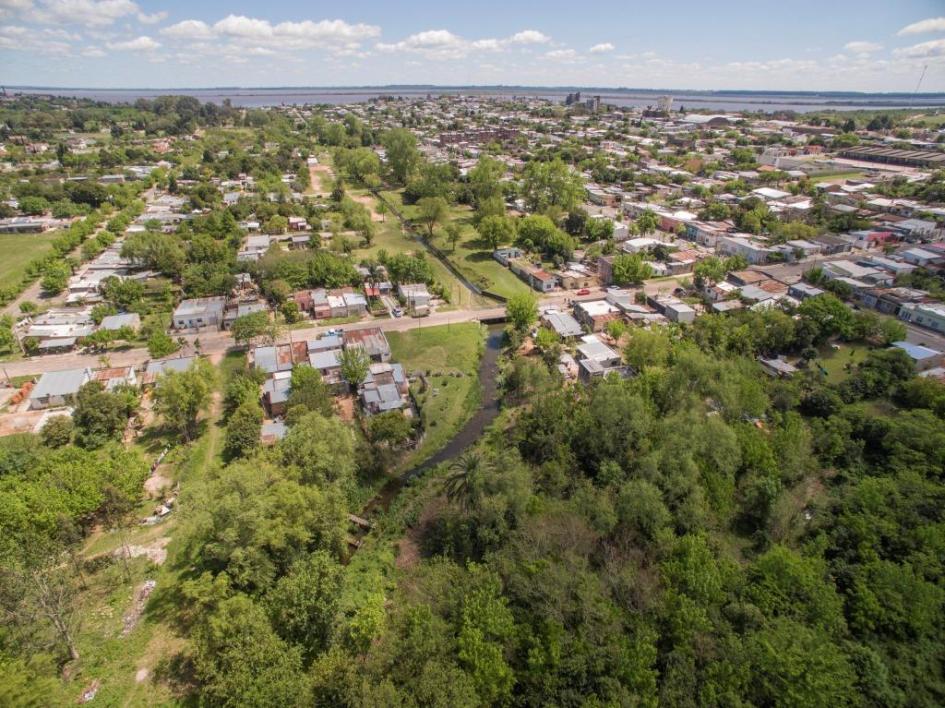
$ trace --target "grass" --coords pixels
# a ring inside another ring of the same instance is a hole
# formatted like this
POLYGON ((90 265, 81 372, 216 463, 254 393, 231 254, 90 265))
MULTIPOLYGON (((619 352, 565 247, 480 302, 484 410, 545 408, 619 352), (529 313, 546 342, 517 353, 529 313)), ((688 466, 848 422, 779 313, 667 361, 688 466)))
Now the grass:
POLYGON ((17 287, 21 283, 26 265, 34 258, 43 254, 51 249, 51 243, 58 235, 58 231, 50 231, 42 234, 0 234, 0 253, 4 254, 0 260, 0 288, 17 287))
POLYGON ((851 180, 857 180, 865 178, 865 173, 858 171, 849 171, 847 172, 838 172, 822 173, 812 177, 810 181, 814 183, 827 182, 850 179, 851 180))
POLYGON ((388 332, 392 353, 392 360, 401 363, 408 372, 421 372, 427 376, 427 385, 415 383, 412 391, 419 406, 425 432, 423 442, 408 462, 414 464, 428 457, 443 446, 471 416, 479 402, 481 393, 478 378, 478 363, 483 349, 483 329, 474 322, 453 325, 432 327, 404 332, 388 332))
MULTIPOLYGON (((115 561, 85 575, 87 586, 81 589, 78 598, 78 613, 82 622, 75 636, 81 658, 73 667, 72 680, 59 683, 58 695, 47 697, 43 703, 51 705, 73 705, 94 680, 99 684, 95 705, 150 706, 168 706, 186 703, 186 677, 175 677, 168 669, 169 682, 161 673, 187 645, 187 639, 179 634, 172 619, 176 612, 176 592, 187 569, 174 562, 175 533, 180 522, 176 512, 161 523, 150 527, 134 526, 125 531, 128 545, 147 545, 165 537, 170 539, 168 561, 159 566, 141 556, 129 562, 130 580, 125 578, 123 564, 115 561), (134 629, 126 636, 122 636, 125 617, 132 605, 135 592, 148 579, 156 581, 155 591, 134 629), (136 674, 146 668, 149 676, 139 681, 136 674)), ((168 475, 185 486, 199 479, 210 466, 220 462, 223 432, 217 405, 206 419, 200 437, 191 444, 174 448, 165 460, 168 475)), ((116 532, 104 531, 90 536, 82 553, 84 558, 106 555, 119 547, 120 540, 116 532)), ((243 353, 230 353, 221 362, 217 391, 222 390, 228 380, 246 364, 243 353)), ((135 444, 150 459, 169 440, 160 428, 150 428, 151 435, 135 444)), ((143 515, 156 505, 155 501, 142 501, 136 514, 143 515)))
POLYGON ((870 348, 862 344, 838 344, 836 349, 829 345, 822 348, 820 354, 814 361, 815 366, 819 364, 826 370, 828 379, 831 383, 840 383, 850 375, 846 368, 848 363, 852 367, 865 359, 870 348))
MULTIPOLYGON (((427 252, 422 243, 404 233, 397 218, 391 214, 387 214, 384 221, 376 222, 376 235, 370 248, 358 248, 354 250, 353 257, 357 261, 370 257, 376 259, 380 251, 384 250, 391 255, 408 252, 427 252)), ((460 309, 470 309, 490 304, 487 300, 476 295, 458 281, 454 275, 435 256, 427 255, 434 273, 435 279, 445 287, 449 295, 450 305, 460 309)), ((382 192, 383 196, 399 209, 410 210, 412 207, 402 207, 402 200, 399 192, 382 192)), ((348 190, 354 196, 368 194, 367 190, 348 190)))

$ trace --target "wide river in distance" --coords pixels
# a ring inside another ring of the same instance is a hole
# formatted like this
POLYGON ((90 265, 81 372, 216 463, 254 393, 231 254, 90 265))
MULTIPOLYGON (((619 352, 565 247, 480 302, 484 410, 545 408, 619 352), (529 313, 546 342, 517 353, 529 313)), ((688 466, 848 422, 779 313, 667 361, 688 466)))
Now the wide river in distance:
MULTIPOLYGON (((163 95, 180 95, 191 96, 203 102, 223 103, 228 98, 234 106, 250 108, 289 105, 323 104, 336 105, 365 102, 385 95, 408 100, 441 95, 500 97, 538 97, 561 103, 569 90, 520 87, 468 87, 446 88, 427 87, 315 88, 219 88, 197 89, 111 89, 32 87, 7 87, 9 93, 42 94, 81 98, 112 103, 131 103, 140 98, 151 99, 163 95)), ((602 102, 623 107, 654 107, 660 95, 673 95, 673 109, 683 106, 697 110, 722 111, 807 112, 829 110, 875 110, 905 108, 927 109, 945 107, 945 94, 905 94, 753 92, 747 91, 688 92, 606 89, 582 89, 582 98, 601 97, 602 102)))

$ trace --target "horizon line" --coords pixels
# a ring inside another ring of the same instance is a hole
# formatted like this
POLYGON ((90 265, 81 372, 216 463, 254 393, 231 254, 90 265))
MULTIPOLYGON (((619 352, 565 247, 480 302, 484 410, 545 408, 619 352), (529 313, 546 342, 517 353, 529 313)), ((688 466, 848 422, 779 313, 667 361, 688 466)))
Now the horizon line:
POLYGON ((295 90, 349 91, 418 90, 481 90, 500 89, 504 90, 581 91, 599 91, 695 94, 735 94, 813 96, 875 96, 904 97, 945 97, 945 92, 873 91, 849 90, 735 89, 682 89, 615 86, 519 84, 399 84, 244 86, 149 87, 145 86, 105 87, 95 86, 56 86, 36 84, 0 84, 8 90, 91 91, 242 91, 262 90, 266 91, 295 90))

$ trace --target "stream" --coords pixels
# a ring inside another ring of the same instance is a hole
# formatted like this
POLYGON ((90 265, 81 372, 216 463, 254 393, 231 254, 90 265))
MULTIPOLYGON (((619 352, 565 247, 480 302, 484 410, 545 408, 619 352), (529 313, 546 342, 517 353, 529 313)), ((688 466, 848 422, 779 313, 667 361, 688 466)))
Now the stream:
POLYGON ((447 443, 428 459, 399 476, 388 481, 362 511, 361 516, 368 519, 377 510, 386 511, 391 503, 408 483, 422 475, 431 468, 455 458, 476 442, 488 426, 492 423, 499 413, 499 393, 497 381, 498 369, 498 360, 504 335, 502 325, 489 325, 487 332, 484 351, 479 364, 478 375, 481 388, 481 398, 479 407, 473 415, 447 443))

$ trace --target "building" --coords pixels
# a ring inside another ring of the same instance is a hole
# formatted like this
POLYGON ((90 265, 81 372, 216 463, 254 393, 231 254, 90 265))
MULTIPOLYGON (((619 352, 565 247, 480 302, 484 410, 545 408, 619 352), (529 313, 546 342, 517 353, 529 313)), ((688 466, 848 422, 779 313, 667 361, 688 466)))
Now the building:
POLYGON ((150 361, 146 366, 145 371, 142 375, 141 380, 141 384, 146 387, 155 384, 158 378, 165 373, 172 372, 182 373, 190 369, 197 358, 193 356, 186 356, 167 359, 150 361))
POLYGON ((498 262, 504 266, 509 267, 511 261, 523 257, 524 253, 522 250, 516 247, 497 248, 493 253, 493 258, 498 262))
POLYGON ((429 314, 429 307, 432 298, 425 284, 398 284, 398 298, 405 303, 408 311, 416 315, 429 314))
POLYGON ((373 362, 389 362, 391 355, 390 346, 382 330, 376 327, 363 328, 346 330, 343 334, 344 348, 356 347, 361 348, 373 362))
POLYGON ((620 310, 605 299, 601 300, 581 301, 574 304, 575 320, 593 332, 601 332, 611 320, 620 319, 620 310))
POLYGON ((583 343, 577 346, 578 366, 578 378, 586 383, 593 379, 613 373, 625 375, 631 371, 624 365, 620 354, 602 342, 594 335, 588 335, 583 338, 583 343))
POLYGON ((44 373, 37 384, 30 393, 29 400, 29 408, 33 410, 65 406, 73 403, 76 395, 81 387, 93 379, 92 369, 85 368, 44 373))
POLYGON ((269 375, 273 375, 278 372, 291 371, 296 365, 309 362, 309 354, 308 343, 303 341, 266 346, 258 346, 251 350, 249 358, 251 365, 269 375))
POLYGON ((395 363, 376 363, 371 365, 367 378, 360 388, 359 393, 362 406, 366 413, 373 415, 394 410, 410 411, 409 384, 402 365, 395 363))
POLYGON ((918 373, 938 367, 942 364, 943 356, 942 352, 928 347, 914 344, 904 341, 893 342, 893 347, 903 350, 912 360, 918 373))
POLYGON ((219 328, 223 325, 226 297, 218 296, 183 300, 174 311, 172 317, 172 324, 175 329, 199 329, 209 327, 219 328))
POLYGON ((541 321, 544 326, 552 330, 562 339, 569 339, 583 335, 583 329, 578 321, 568 313, 563 313, 556 309, 547 309, 541 316, 541 321))
POLYGON ((281 371, 276 373, 265 381, 263 385, 263 402, 269 416, 274 418, 284 416, 286 412, 288 400, 291 390, 291 371, 281 371))
POLYGON ((763 370, 769 375, 776 378, 790 378, 797 372, 797 368, 793 365, 781 358, 775 358, 771 359, 759 358, 758 360, 763 370))
POLYGON ((125 313, 123 314, 111 315, 104 317, 99 326, 99 330, 116 331, 125 327, 129 328, 136 332, 140 329, 141 323, 140 316, 136 313, 125 313))
POLYGON ((904 321, 918 325, 939 332, 945 332, 945 305, 938 303, 906 303, 901 306, 899 313, 899 318, 904 321))

